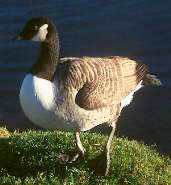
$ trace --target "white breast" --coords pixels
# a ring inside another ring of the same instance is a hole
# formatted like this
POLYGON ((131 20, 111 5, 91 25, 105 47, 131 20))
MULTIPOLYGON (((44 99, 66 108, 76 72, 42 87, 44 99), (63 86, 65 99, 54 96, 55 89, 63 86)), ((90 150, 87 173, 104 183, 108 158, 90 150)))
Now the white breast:
POLYGON ((55 92, 53 84, 49 81, 44 79, 39 78, 30 74, 28 74, 25 78, 21 87, 19 98, 20 98, 20 103, 23 110, 27 117, 32 121, 42 127, 46 128, 49 122, 52 122, 53 116, 54 118, 53 113, 56 106, 55 103, 55 92))

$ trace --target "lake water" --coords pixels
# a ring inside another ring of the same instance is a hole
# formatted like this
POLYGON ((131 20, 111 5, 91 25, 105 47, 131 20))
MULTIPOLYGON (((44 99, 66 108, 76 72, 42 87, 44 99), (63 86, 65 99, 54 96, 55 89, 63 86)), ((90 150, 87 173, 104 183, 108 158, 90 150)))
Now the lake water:
POLYGON ((23 130, 37 128, 24 115, 20 107, 18 99, 19 90, 23 79, 29 69, 33 64, 39 54, 39 44, 25 41, 17 43, 12 43, 11 39, 21 31, 26 21, 32 17, 43 16, 49 17, 56 25, 58 29, 60 38, 60 53, 61 57, 66 56, 104 56, 117 55, 126 57, 143 62, 149 66, 152 74, 157 74, 164 84, 160 87, 146 87, 136 93, 134 100, 128 108, 124 110, 117 126, 116 135, 123 136, 133 139, 141 140, 148 144, 152 144, 156 143, 158 148, 162 152, 171 152, 171 1, 167 0, 163 1, 151 0, 126 0, 122 1, 118 0, 69 0, 54 0, 42 1, 24 0, 20 1, 14 0, 7 0, 0 3, 0 99, 0 126, 5 126, 12 131, 16 129, 23 130))

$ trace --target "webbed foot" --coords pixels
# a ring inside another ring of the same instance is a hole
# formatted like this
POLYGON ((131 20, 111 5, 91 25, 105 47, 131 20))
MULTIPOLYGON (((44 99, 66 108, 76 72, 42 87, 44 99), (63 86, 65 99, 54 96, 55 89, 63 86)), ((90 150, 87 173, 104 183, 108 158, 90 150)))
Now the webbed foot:
POLYGON ((84 154, 80 153, 82 152, 79 152, 75 153, 75 154, 71 156, 66 154, 60 154, 56 157, 60 160, 59 161, 61 164, 74 165, 82 164, 84 161, 84 154))

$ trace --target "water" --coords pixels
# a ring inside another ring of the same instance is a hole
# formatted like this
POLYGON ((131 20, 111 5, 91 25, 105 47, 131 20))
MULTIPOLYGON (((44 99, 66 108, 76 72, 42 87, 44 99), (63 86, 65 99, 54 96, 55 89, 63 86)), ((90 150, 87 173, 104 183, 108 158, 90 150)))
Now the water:
POLYGON ((69 0, 60 0, 38 1, 29 0, 17 1, 7 0, 0 3, 0 98, 0 126, 7 126, 8 129, 13 130, 17 129, 22 130, 38 128, 30 122, 29 122, 22 112, 19 104, 18 97, 19 90, 23 79, 28 70, 32 65, 39 53, 39 44, 30 42, 11 43, 11 39, 21 31, 26 21, 32 17, 42 16, 46 16, 53 20, 58 29, 60 38, 60 56, 99 56, 118 55, 132 58, 132 59, 146 63, 151 68, 151 72, 158 75, 164 85, 160 87, 145 87, 136 94, 134 100, 128 109, 124 110, 118 124, 116 134, 120 136, 126 136, 132 139, 141 140, 148 144, 157 144, 158 148, 161 152, 171 152, 171 63, 171 5, 171 1, 167 0, 163 1, 149 0, 126 0, 122 1, 118 0, 85 0, 79 1, 69 0))

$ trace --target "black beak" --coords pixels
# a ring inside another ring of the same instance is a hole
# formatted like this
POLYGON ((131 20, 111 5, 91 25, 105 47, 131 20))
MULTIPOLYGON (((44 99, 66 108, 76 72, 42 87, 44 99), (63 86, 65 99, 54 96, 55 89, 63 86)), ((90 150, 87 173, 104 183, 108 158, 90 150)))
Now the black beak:
POLYGON ((21 34, 16 37, 11 40, 14 42, 24 40, 24 38, 21 34))

